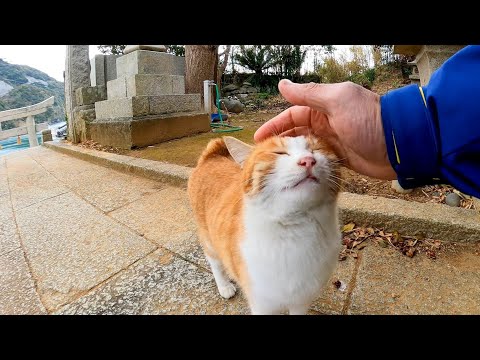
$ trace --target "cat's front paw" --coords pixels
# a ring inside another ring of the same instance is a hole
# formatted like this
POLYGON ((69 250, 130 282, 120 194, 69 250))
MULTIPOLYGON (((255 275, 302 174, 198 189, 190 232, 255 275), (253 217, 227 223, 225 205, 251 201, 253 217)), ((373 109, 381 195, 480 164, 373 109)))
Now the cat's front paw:
POLYGON ((219 286, 218 289, 220 294, 223 298, 228 299, 234 296, 236 292, 236 287, 231 283, 226 284, 228 285, 223 286, 219 286))

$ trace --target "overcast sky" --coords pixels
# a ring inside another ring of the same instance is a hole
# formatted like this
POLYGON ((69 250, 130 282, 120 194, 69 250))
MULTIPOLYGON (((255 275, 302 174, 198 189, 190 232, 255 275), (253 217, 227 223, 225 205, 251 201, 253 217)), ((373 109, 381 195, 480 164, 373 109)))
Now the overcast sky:
MULTIPOLYGON (((62 82, 63 82, 63 73, 65 66, 65 59, 66 45, 0 45, 0 58, 12 64, 27 65, 37 69, 62 82)), ((98 45, 90 45, 89 52, 89 58, 96 54, 100 54, 100 52, 97 48, 98 45)), ((338 52, 347 50, 350 45, 334 45, 338 52)), ((309 60, 311 59, 307 59, 305 66, 310 67, 309 60)))
MULTIPOLYGON (((0 58, 11 64, 27 65, 37 69, 45 73, 59 81, 63 82, 63 73, 65 66, 65 61, 66 45, 0 45, 0 58)), ((97 45, 90 45, 89 53, 90 59, 93 55, 101 53, 97 50, 97 45)))

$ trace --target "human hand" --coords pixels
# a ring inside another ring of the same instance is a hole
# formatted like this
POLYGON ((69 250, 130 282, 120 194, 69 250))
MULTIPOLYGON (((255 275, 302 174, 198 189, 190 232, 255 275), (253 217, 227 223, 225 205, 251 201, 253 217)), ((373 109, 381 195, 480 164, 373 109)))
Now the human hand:
POLYGON ((338 157, 344 159, 345 166, 361 174, 381 179, 392 180, 398 178, 388 158, 381 116, 379 95, 351 82, 347 82, 332 84, 297 84, 284 79, 279 82, 279 90, 285 99, 294 105, 267 122, 256 131, 254 138, 257 142, 273 135, 288 136, 306 135, 312 133, 317 136, 325 138, 333 147, 338 157))

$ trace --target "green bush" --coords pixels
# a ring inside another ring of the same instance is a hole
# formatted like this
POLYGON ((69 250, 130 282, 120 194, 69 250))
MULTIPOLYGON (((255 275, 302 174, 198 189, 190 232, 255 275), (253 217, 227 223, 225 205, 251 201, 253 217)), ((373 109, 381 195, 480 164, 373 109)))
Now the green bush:
POLYGON ((271 96, 270 95, 269 93, 262 92, 258 92, 260 93, 256 93, 255 96, 260 99, 267 99, 271 96))
POLYGON ((370 68, 372 69, 367 69, 364 73, 364 74, 371 84, 375 79, 376 74, 375 72, 375 68, 370 68))
POLYGON ((361 73, 359 73, 351 75, 348 80, 367 88, 370 89, 372 85, 372 83, 365 74, 365 72, 361 73))

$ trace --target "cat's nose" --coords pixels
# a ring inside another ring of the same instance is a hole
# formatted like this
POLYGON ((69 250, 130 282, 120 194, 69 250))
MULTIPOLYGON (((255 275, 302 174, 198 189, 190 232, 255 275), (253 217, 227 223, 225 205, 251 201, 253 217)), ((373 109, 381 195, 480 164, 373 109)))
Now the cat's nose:
POLYGON ((307 156, 300 158, 298 161, 298 165, 303 166, 304 166, 308 169, 312 168, 316 163, 316 160, 311 156, 307 156))

